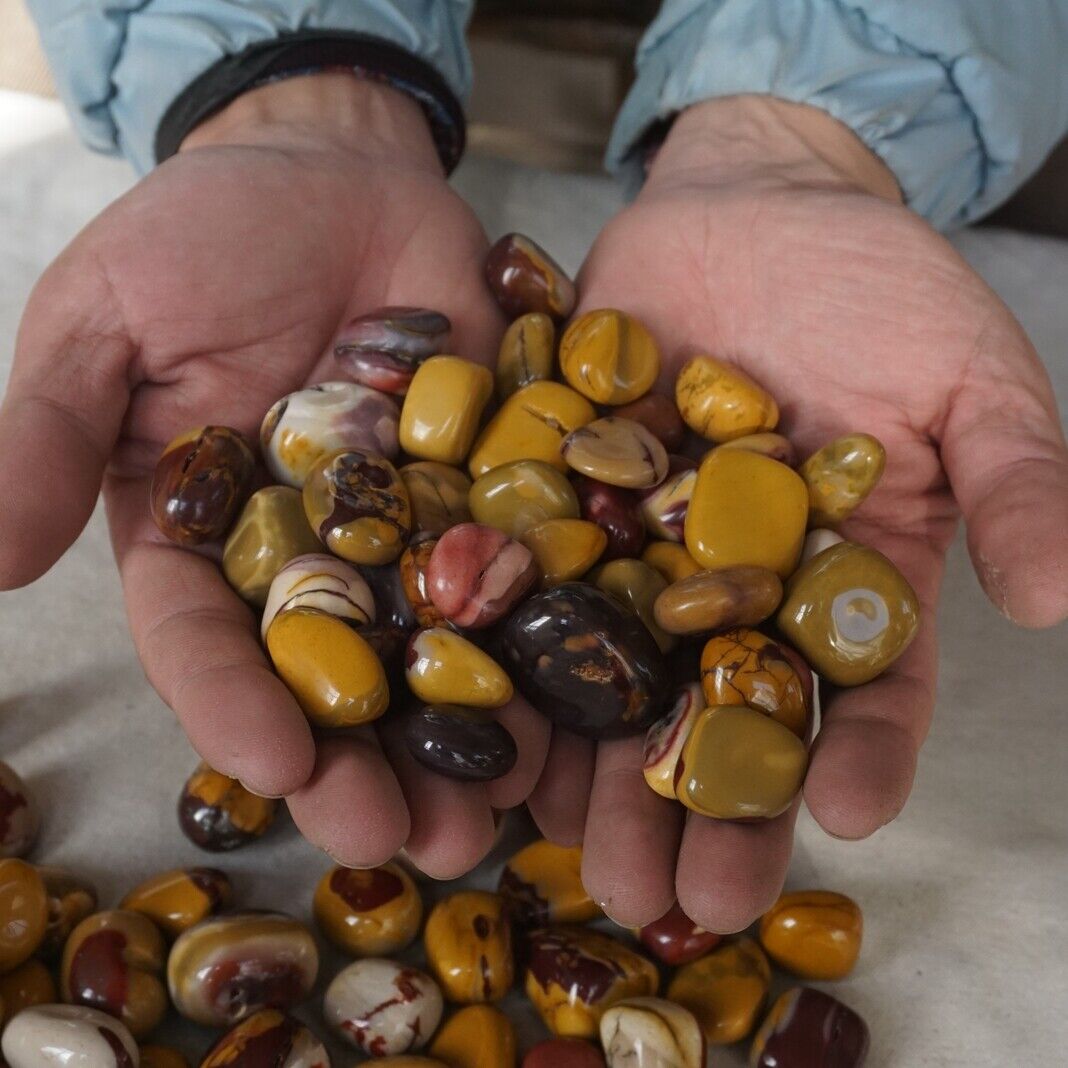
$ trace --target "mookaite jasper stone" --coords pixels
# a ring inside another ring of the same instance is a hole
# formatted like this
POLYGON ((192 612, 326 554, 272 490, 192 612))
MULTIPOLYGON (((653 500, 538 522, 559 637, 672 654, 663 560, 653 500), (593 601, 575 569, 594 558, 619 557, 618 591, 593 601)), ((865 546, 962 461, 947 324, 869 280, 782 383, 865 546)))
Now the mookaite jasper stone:
POLYGON ((700 355, 689 360, 680 371, 675 384, 676 403, 685 422, 696 433, 714 442, 723 442, 749 435, 773 430, 778 423, 779 411, 774 399, 744 371, 710 356, 700 355))
POLYGON ((716 448, 722 450, 739 450, 755 452, 792 467, 796 467, 797 463, 796 451, 792 443, 785 437, 775 432, 764 432, 744 436, 719 444, 716 448))
POLYGON ((610 484, 631 488, 643 488, 656 485, 666 477, 668 470, 668 456, 661 443, 640 423, 614 416, 608 416, 594 421, 571 432, 561 444, 561 453, 568 466, 580 473, 610 484))
POLYGON ((770 616, 778 606, 782 597, 782 583, 775 573, 763 567, 741 566, 711 571, 702 571, 667 587, 656 599, 654 610, 656 623, 670 634, 697 634, 718 629, 758 624, 770 616))
POLYGON ((206 426, 187 431, 171 441, 165 448, 154 473, 150 495, 151 512, 158 527, 165 536, 181 545, 191 546, 218 539, 224 536, 250 493, 255 462, 252 451, 239 432, 228 427, 206 426))
POLYGON ((699 958, 714 949, 722 939, 720 935, 706 930, 694 924, 676 902, 662 918, 640 928, 638 935, 643 946, 665 964, 675 967, 699 958))
POLYGON ((391 862, 379 867, 366 869, 334 867, 324 875, 317 886, 313 901, 314 914, 320 929, 333 944, 351 956, 374 956, 397 953, 407 947, 417 934, 423 913, 421 896, 411 877, 400 865, 391 862))
POLYGON ((530 598, 506 621, 501 638, 503 658, 520 691, 537 710, 565 728, 588 737, 611 738, 643 731, 659 716, 667 687, 666 669, 661 652, 646 627, 612 597, 586 583, 568 583, 530 598))
POLYGON ((631 559, 619 559, 599 566, 590 576, 598 588, 610 594, 626 606, 642 621, 662 652, 667 653, 675 646, 677 639, 658 625, 654 617, 654 603, 660 594, 667 588, 667 584, 659 572, 641 560, 631 559))
POLYGON ((583 519, 597 524, 604 531, 608 542, 601 559, 607 561, 627 557, 633 558, 640 556, 646 537, 645 524, 640 510, 637 496, 630 490, 580 475, 575 481, 574 488, 579 500, 580 514, 583 519))
POLYGON ((341 450, 320 460, 311 471, 303 489, 303 501, 308 520, 324 544, 336 555, 357 564, 382 565, 397 559, 411 534, 411 514, 407 490, 392 464, 382 457, 356 450, 341 450))
POLYGON ((892 563, 878 551, 845 541, 815 556, 791 578, 776 620, 781 631, 806 659, 817 674, 838 686, 854 686, 866 683, 885 671, 909 646, 919 626, 919 602, 911 586, 892 563))
POLYGON ((408 547, 402 554, 398 564, 402 587, 419 626, 429 627, 449 625, 444 616, 431 599, 430 595, 428 575, 430 560, 437 542, 437 538, 428 538, 408 547))
POLYGON ((151 920, 170 938, 175 938, 184 931, 229 906, 232 898, 232 888, 228 875, 214 868, 192 867, 163 872, 139 884, 126 894, 119 905, 121 909, 142 914, 151 920))
POLYGON ((682 543, 684 536, 685 518, 697 479, 697 465, 687 457, 669 456, 668 473, 659 484, 639 492, 640 507, 647 529, 652 536, 668 541, 682 543))
POLYGON ((674 401, 663 394, 649 393, 630 403, 616 408, 614 414, 640 423, 655 436, 669 453, 677 451, 683 444, 686 429, 674 401))
POLYGON ((533 312, 519 317, 510 324, 501 341, 495 372, 495 386, 498 400, 503 401, 519 389, 533 382, 552 378, 555 358, 555 327, 552 319, 544 313, 533 312))
POLYGON ((349 727, 372 721, 384 713, 389 704, 389 689, 382 662, 367 641, 340 618, 313 608, 300 607, 290 609, 276 616, 267 633, 267 647, 275 668, 311 722, 321 727, 349 727))
POLYGON ((601 527, 591 521, 576 519, 551 519, 530 528, 519 536, 520 540, 532 553, 538 567, 541 587, 545 589, 580 578, 588 572, 604 554, 608 541, 607 535, 601 527))
POLYGON ((669 984, 666 997, 690 1010, 696 1018, 708 1043, 712 1045, 728 1044, 744 1038, 753 1030, 768 992, 771 976, 770 967, 761 949, 752 939, 742 937, 721 945, 710 953, 680 968, 669 984))
POLYGON ((121 1022, 98 1010, 82 1006, 66 1005, 41 1005, 27 1009, 12 1020, 3 1032, 2 1049, 4 1062, 12 1068, 50 1068, 61 1065, 65 1068, 137 1068, 139 1051, 133 1038, 121 1022))
POLYGON ((470 511, 476 521, 496 528, 516 539, 535 525, 551 519, 577 519, 580 513, 576 492, 564 473, 545 462, 538 460, 518 460, 497 466, 473 482, 469 497, 470 511))
POLYGON ((699 683, 688 683, 678 688, 668 711, 649 728, 645 740, 643 760, 643 773, 648 786, 662 796, 675 801, 675 773, 682 750, 696 717, 707 706, 699 683))
POLYGON ((226 540, 223 553, 222 568, 227 581, 243 599, 261 609, 265 605, 270 585, 277 574, 290 560, 305 554, 313 554, 321 550, 321 544, 308 523, 300 491, 289 486, 270 486, 256 492, 250 497, 226 540))
POLYGON ((269 589, 261 622, 261 635, 265 641, 271 625, 280 613, 299 607, 318 610, 347 621, 353 626, 360 626, 374 621, 376 613, 375 600, 366 581, 355 567, 329 554, 316 552, 294 558, 279 571, 269 589))
POLYGON ((559 357, 562 374, 572 387, 597 404, 623 405, 634 401, 649 391, 659 374, 660 355, 655 341, 641 322, 623 312, 611 309, 589 311, 571 323, 561 338, 559 357))
POLYGON ((701 566, 693 559, 684 545, 661 541, 652 541, 646 547, 640 558, 659 572, 669 584, 679 581, 702 570, 701 566))
POLYGON ((20 856, 28 852, 34 843, 39 829, 40 817, 35 799, 19 776, 8 764, 0 760, 0 858, 20 856))
POLYGON ((807 765, 807 755, 804 743, 788 729, 761 712, 741 705, 708 707, 697 716, 686 740, 676 773, 676 796, 687 807, 703 815, 723 819, 773 818, 786 810, 800 789, 807 765))
POLYGON ((441 355, 432 357, 421 365, 413 378, 402 408, 399 433, 401 445, 407 453, 418 458, 450 464, 460 464, 470 451, 483 411, 493 392, 493 376, 487 368, 456 356, 441 355))
POLYGON ((95 887, 88 881, 59 868, 47 866, 37 866, 37 871, 44 884, 47 900, 47 924, 44 937, 37 950, 37 955, 50 962, 58 958, 71 932, 77 924, 96 911, 98 898, 95 887))
POLYGON ((760 926, 760 940, 767 954, 780 966, 803 978, 811 980, 835 980, 845 977, 853 970, 861 947, 863 928, 862 914, 858 905, 846 895, 828 891, 814 890, 784 893, 768 913, 763 916, 760 926))
POLYGON ((406 653, 406 678, 411 691, 419 699, 430 705, 455 704, 478 708, 496 708, 506 703, 513 695, 512 683, 503 669, 480 648, 461 636, 444 628, 427 628, 412 634, 406 653))
POLYGON ((522 1068, 605 1068, 604 1059, 600 1051, 588 1042, 581 1039, 567 1038, 555 1038, 538 1043, 529 1050, 522 1062, 522 1068))
POLYGON ((514 979, 514 968, 510 922, 505 912, 505 899, 495 893, 471 890, 453 893, 436 904, 429 915, 423 935, 429 968, 449 1001, 465 1004, 497 1001, 510 990, 514 979))
POLYGON ((0 859, 0 973, 12 970, 30 958, 42 943, 45 934, 48 917, 48 902, 44 881, 33 866, 19 859, 0 859))
POLYGON ((322 1043, 311 1030, 292 1017, 275 1009, 263 1009, 239 1023, 222 1037, 201 1061, 200 1068, 256 1068, 267 1065, 277 1068, 326 1068, 329 1063, 328 1055, 322 1043))
POLYGON ((600 917, 601 910, 585 890, 581 878, 582 847, 559 846, 545 839, 539 839, 522 848, 508 860, 500 876, 498 891, 508 902, 510 915, 519 924, 529 926, 553 923, 585 923, 600 917))
POLYGON ((426 767, 448 777, 463 781, 488 781, 499 778, 511 771, 518 757, 514 739, 505 727, 484 713, 454 705, 433 705, 410 712, 405 721, 404 733, 407 746, 414 758, 426 767))
POLYGON ((532 312, 539 312, 557 319, 565 319, 573 312, 576 296, 574 284, 560 266, 533 240, 521 234, 509 233, 500 238, 491 248, 485 260, 485 277, 491 291, 505 314, 513 318, 532 312))
POLYGON ((562 926, 538 929, 529 934, 526 955, 525 991, 552 1034, 567 1037, 591 1038, 597 1035, 601 1018, 607 1009, 625 998, 656 995, 660 978, 655 965, 616 939, 588 928, 562 926))
POLYGON ((636 996, 618 1003, 606 1011, 600 1022, 600 1037, 609 1068, 705 1068, 705 1043, 703 1034, 694 1016, 689 1010, 660 998, 636 996))
POLYGON ((13 970, 0 976, 0 1025, 5 1024, 24 1009, 39 1005, 54 1003, 58 1001, 58 993, 55 981, 47 965, 34 957, 13 970))
POLYGON ((260 797, 251 793, 239 782, 212 769, 205 763, 201 763, 185 783, 178 802, 178 821, 181 829, 188 839, 201 848, 211 852, 229 851, 243 846, 261 837, 273 823, 278 805, 277 799, 260 797))
POLYGON ((754 1038, 749 1061, 752 1068, 860 1068, 866 1058, 870 1041, 868 1027, 861 1017, 846 1005, 824 992, 809 988, 793 988, 779 997, 754 1038))
POLYGON ((473 1004, 460 1009, 442 1025, 429 1048, 430 1053, 452 1068, 514 1068, 516 1057, 516 1039, 515 1028, 511 1021, 503 1012, 491 1005, 473 1004))
POLYGON ((472 483, 464 472, 453 466, 433 461, 418 461, 407 464, 398 471, 408 491, 412 515, 413 533, 437 537, 456 524, 470 521, 471 513, 468 504, 468 496, 472 483))
POLYGON ((822 447, 801 465, 798 471, 808 487, 810 502, 809 522, 813 527, 833 526, 845 519, 863 502, 879 482, 885 468, 886 454, 883 445, 871 435, 858 433, 839 438, 822 447))
POLYGON ((335 353, 337 360, 356 381, 381 392, 401 395, 405 393, 418 366, 430 356, 446 351, 451 328, 450 320, 441 313, 427 309, 390 305, 356 317, 347 324, 336 342, 335 353))
POLYGON ((715 569, 744 565, 765 567, 786 579, 799 561, 808 515, 808 493, 803 481, 793 470, 769 458, 747 451, 714 451, 701 462, 685 520, 685 543, 690 554, 707 569, 715 569))

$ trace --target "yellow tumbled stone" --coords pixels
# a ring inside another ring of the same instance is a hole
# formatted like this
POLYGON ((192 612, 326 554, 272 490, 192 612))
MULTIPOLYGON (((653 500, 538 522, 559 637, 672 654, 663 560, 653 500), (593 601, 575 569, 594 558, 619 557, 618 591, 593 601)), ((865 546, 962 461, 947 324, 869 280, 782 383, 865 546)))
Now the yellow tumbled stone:
POLYGON ((696 433, 714 442, 725 442, 735 438, 774 430, 780 417, 776 401, 744 371, 711 356, 699 355, 684 363, 676 380, 676 403, 685 422, 696 433))
POLYGON ((684 545, 665 541, 652 541, 645 547, 641 559, 659 572, 668 584, 672 584, 703 570, 684 545))
POLYGON ((506 1015, 493 1006, 476 1004, 463 1007, 441 1026, 429 1048, 430 1053, 452 1068, 514 1068, 516 1057, 516 1037, 514 1025, 506 1015))
POLYGON ((613 309, 600 309, 587 312, 572 322, 561 339, 559 358, 564 377, 572 387, 596 403, 615 405, 627 404, 646 394, 655 382, 660 370, 660 355, 656 343, 643 324, 634 317, 613 309))
POLYGON ((413 377, 404 401, 399 426, 399 438, 402 448, 413 457, 458 465, 467 455, 477 432, 483 410, 493 393, 493 376, 487 368, 457 356, 441 355, 432 357, 421 364, 413 377))
POLYGON ((814 527, 832 527, 846 518, 864 501, 881 479, 885 467, 886 455, 883 445, 870 434, 857 433, 844 436, 825 445, 803 463, 798 472, 808 487, 810 502, 810 525, 814 527))
POLYGON ((542 588, 548 589, 558 584, 579 578, 595 564, 607 547, 607 535, 601 527, 587 519, 549 519, 525 531, 518 539, 532 552, 540 572, 542 588))
POLYGON ((427 704, 451 704, 479 708, 496 708, 506 703, 513 695, 512 683, 507 674, 489 655, 460 635, 444 627, 432 627, 417 632, 411 640, 406 659, 406 676, 409 687, 415 696, 427 704))

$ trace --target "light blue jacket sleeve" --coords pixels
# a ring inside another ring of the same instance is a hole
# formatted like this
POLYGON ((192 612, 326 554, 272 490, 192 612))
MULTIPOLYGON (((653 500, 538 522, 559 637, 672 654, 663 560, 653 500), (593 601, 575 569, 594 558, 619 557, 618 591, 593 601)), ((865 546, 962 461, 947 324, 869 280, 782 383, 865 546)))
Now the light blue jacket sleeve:
POLYGON ((94 149, 124 153, 142 173, 153 167, 156 129, 170 105, 196 78, 224 58, 292 32, 307 30, 355 31, 389 41, 433 66, 458 98, 468 92, 472 74, 463 32, 474 0, 29 0, 59 91, 83 139, 94 149))
POLYGON ((999 205, 1034 172, 1068 129, 1068 0, 666 0, 638 49, 637 79, 618 118, 608 153, 609 167, 618 171, 637 166, 633 150, 650 124, 701 100, 736 94, 762 93, 819 107, 852 128, 893 170, 910 205, 938 227, 949 228, 974 220, 999 205))

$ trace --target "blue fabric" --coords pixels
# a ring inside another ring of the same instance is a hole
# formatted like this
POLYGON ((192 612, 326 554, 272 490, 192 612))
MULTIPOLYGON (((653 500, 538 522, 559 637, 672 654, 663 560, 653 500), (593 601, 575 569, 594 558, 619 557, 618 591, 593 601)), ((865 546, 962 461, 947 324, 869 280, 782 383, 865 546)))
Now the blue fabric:
POLYGON ((96 150, 124 153, 142 174, 155 164, 153 147, 158 124, 169 106, 195 79, 221 59, 290 31, 339 29, 360 32, 393 42, 433 66, 461 99, 470 91, 471 69, 463 32, 474 0, 29 0, 59 91, 83 139, 96 150))
POLYGON ((910 206, 941 228, 957 226, 984 215, 1002 202, 1032 174, 1068 129, 1068 0, 666 0, 638 49, 638 77, 618 118, 607 156, 609 168, 619 172, 638 166, 633 150, 650 124, 701 100, 742 93, 762 93, 817 106, 851 127, 896 175, 910 206))

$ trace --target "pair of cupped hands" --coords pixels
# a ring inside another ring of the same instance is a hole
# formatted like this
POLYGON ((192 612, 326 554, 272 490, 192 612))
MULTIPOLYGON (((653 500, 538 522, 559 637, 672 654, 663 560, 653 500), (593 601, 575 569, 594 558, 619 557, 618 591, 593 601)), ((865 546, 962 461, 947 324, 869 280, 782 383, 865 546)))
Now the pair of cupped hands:
MULTIPOLYGON (((319 740, 265 658, 252 612, 229 588, 213 559, 166 543, 148 513, 149 483, 164 444, 189 426, 226 423, 254 438, 265 410, 289 391, 337 376, 332 343, 349 318, 385 304, 440 308, 454 323, 451 351, 492 365, 505 324, 482 278, 488 239, 472 211, 446 183, 420 108, 397 92, 338 73, 293 79, 249 92, 194 130, 179 152, 91 223, 43 275, 25 311, 0 426, 0 589, 29 583, 51 567, 83 529, 102 486, 133 637, 148 677, 207 762, 260 794, 285 797, 300 831, 343 865, 375 866, 402 848, 431 877, 454 878, 478 864, 494 840, 494 811, 526 803, 545 836, 562 844, 584 844, 583 882, 614 920, 631 926, 658 919, 677 900, 694 921, 717 932, 739 930, 772 903, 785 877, 797 807, 769 822, 744 824, 703 819, 653 793, 642 779, 642 737, 596 744, 555 728, 517 697, 497 714, 518 742, 519 761, 506 777, 486 785, 451 782, 416 766, 391 722, 319 740)), ((636 200, 603 228, 580 273, 580 309, 617 306, 644 321, 665 354, 658 388, 669 393, 684 355, 700 349, 739 364, 778 398, 784 430, 804 455, 845 431, 870 431, 887 446, 888 464, 882 485, 843 532, 889 555, 912 583, 924 608, 919 634, 907 653, 878 681, 856 690, 827 690, 802 798, 825 831, 846 840, 866 837, 894 818, 906 800, 932 712, 936 670, 936 609, 945 553, 962 512, 977 576, 998 608, 1023 626, 1051 625, 1068 615, 1068 454, 1047 375, 1015 318, 948 243, 900 203, 894 178, 851 132, 816 110, 762 97, 738 97, 696 105, 678 116, 636 200)))

